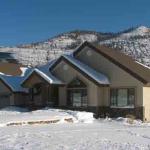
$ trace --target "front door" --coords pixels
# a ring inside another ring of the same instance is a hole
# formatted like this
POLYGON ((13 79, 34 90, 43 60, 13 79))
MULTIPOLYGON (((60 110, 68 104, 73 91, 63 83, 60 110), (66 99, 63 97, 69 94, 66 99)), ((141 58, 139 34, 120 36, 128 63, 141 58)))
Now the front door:
POLYGON ((80 107, 81 105, 81 95, 82 97, 81 92, 74 92, 72 96, 72 105, 76 107, 80 107))
POLYGON ((80 107, 87 106, 87 94, 86 89, 69 89, 68 92, 68 105, 71 106, 76 107, 80 107))
POLYGON ((68 106, 79 107, 86 107, 88 102, 87 101, 87 88, 86 84, 81 81, 80 79, 76 78, 74 79, 69 83, 67 88, 68 92, 67 103, 68 106))

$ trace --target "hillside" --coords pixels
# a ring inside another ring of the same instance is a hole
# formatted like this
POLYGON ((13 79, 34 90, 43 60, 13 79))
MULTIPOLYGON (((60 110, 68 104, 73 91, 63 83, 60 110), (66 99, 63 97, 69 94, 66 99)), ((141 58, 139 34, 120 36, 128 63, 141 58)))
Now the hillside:
POLYGON ((82 43, 85 41, 93 42, 94 43, 103 44, 117 49, 130 56, 137 61, 145 65, 150 66, 150 29, 146 27, 142 26, 140 26, 140 27, 128 29, 119 33, 105 33, 90 31, 80 31, 78 30, 58 35, 58 36, 49 39, 45 41, 38 42, 25 45, 21 45, 14 47, 4 47, 0 48, 0 52, 7 52, 12 53, 13 57, 18 60, 21 64, 35 66, 44 64, 48 61, 55 58, 59 57, 61 54, 65 53, 69 53, 75 49, 82 43))
POLYGON ((99 44, 103 44, 117 49, 126 54, 130 56, 137 61, 145 65, 150 66, 150 28, 145 27, 143 26, 136 28, 132 30, 129 32, 124 32, 117 36, 117 37, 107 40, 100 42, 99 43, 99 44))

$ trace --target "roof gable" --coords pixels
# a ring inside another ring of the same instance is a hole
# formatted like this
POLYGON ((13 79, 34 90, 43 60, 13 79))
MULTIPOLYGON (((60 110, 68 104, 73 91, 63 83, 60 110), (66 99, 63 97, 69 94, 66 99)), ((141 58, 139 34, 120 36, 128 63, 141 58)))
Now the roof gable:
POLYGON ((15 92, 23 92, 27 93, 28 91, 28 89, 26 89, 22 87, 21 88, 21 84, 20 86, 22 79, 23 81, 23 77, 18 76, 14 76, 0 75, 0 79, 5 85, 6 86, 8 87, 10 91, 15 92))
POLYGON ((48 75, 42 71, 36 68, 32 70, 26 77, 22 82, 21 85, 24 85, 26 81, 28 81, 32 75, 36 74, 40 79, 41 77, 41 81, 45 82, 49 84, 62 84, 62 82, 61 81, 57 79, 53 76, 50 74, 48 75))
POLYGON ((110 48, 109 48, 105 46, 99 46, 92 44, 88 42, 84 42, 79 48, 73 52, 73 56, 76 57, 85 47, 89 47, 91 49, 95 51, 110 61, 114 64, 122 69, 131 75, 135 78, 142 82, 144 84, 148 84, 150 81, 150 69, 141 65, 133 60, 133 59, 126 55, 122 53, 117 50, 110 48))
POLYGON ((96 71, 85 64, 84 64, 70 55, 63 55, 50 67, 50 71, 51 71, 62 61, 66 62, 68 64, 72 67, 79 72, 88 79, 95 83, 96 84, 100 85, 105 86, 109 85, 109 79, 103 74, 96 71))

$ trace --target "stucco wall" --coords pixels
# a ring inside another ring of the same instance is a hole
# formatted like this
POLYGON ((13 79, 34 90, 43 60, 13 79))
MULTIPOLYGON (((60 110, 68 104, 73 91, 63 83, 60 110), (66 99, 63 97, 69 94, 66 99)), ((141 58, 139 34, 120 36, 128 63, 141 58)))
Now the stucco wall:
POLYGON ((29 95, 21 93, 15 93, 13 94, 14 100, 14 105, 21 106, 25 105, 25 103, 26 105, 29 100, 29 95))
MULTIPOLYGON (((55 68, 52 73, 58 78, 63 81, 67 84, 71 82, 75 77, 77 77, 83 81, 87 86, 88 94, 88 106, 98 106, 103 102, 100 102, 103 98, 101 94, 103 92, 101 92, 99 87, 91 81, 86 78, 80 73, 77 71, 71 66, 66 63, 67 62, 61 61, 55 68)), ((59 104, 62 106, 66 105, 66 101, 67 97, 66 87, 60 87, 59 90, 59 104)))
POLYGON ((145 121, 146 121, 150 122, 150 87, 143 87, 143 99, 144 113, 144 117, 145 121))
POLYGON ((59 87, 59 106, 66 106, 67 101, 65 100, 67 100, 67 96, 66 87, 65 86, 63 87, 59 87))
POLYGON ((46 83, 48 82, 44 81, 45 80, 41 78, 43 77, 41 77, 35 73, 34 73, 24 82, 23 86, 26 87, 31 87, 36 84, 39 83, 46 83))
MULTIPOLYGON (((114 64, 110 61, 93 50, 87 47, 86 47, 81 51, 80 52, 76 57, 81 61, 86 64, 90 66, 96 70, 106 75, 107 75, 110 80, 110 87, 134 87, 136 91, 136 100, 135 105, 137 106, 141 106, 143 105, 142 100, 143 99, 142 94, 142 90, 143 84, 138 80, 122 69, 114 64)), ((108 93, 108 89, 106 89, 106 90, 104 93, 104 101, 105 103, 107 100, 106 106, 108 103, 108 96, 107 98, 108 93)))

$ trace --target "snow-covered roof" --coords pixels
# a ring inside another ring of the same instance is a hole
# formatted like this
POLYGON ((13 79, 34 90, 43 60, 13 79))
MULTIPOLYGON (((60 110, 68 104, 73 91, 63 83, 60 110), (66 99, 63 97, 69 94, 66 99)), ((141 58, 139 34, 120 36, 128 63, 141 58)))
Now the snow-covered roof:
POLYGON ((49 69, 57 60, 58 59, 54 59, 50 61, 44 65, 37 67, 38 69, 47 74, 49 74, 49 69))
POLYGON ((9 86, 13 92, 26 92, 27 94, 28 90, 28 89, 23 88, 21 85, 21 83, 24 78, 25 77, 17 76, 10 76, 8 75, 0 74, 0 79, 4 81, 3 82, 9 86))
POLYGON ((22 82, 22 83, 26 81, 25 80, 29 78, 29 75, 30 77, 32 73, 35 72, 48 82, 48 83, 53 84, 63 84, 62 81, 61 81, 55 77, 50 73, 49 68, 53 62, 52 60, 51 62, 50 62, 47 64, 43 66, 41 66, 37 68, 33 68, 30 72, 24 79, 22 82))
POLYGON ((19 76, 23 76, 22 77, 26 75, 29 71, 31 68, 27 67, 20 67, 20 69, 22 72, 23 73, 19 76))
POLYGON ((106 85, 110 84, 109 80, 107 76, 99 72, 98 72, 87 65, 76 59, 71 55, 65 55, 61 56, 64 57, 66 59, 78 68, 85 73, 90 77, 96 81, 97 83, 101 84, 106 85))

